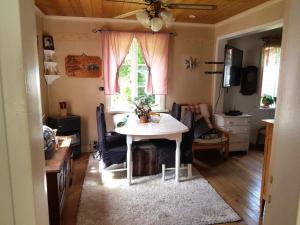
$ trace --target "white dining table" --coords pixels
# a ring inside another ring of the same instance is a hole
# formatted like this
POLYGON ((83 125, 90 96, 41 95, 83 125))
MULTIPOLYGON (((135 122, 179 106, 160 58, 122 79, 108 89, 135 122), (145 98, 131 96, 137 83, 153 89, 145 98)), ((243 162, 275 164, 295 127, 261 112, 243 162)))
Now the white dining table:
POLYGON ((127 149, 127 174, 128 184, 131 185, 132 179, 132 168, 133 164, 132 159, 132 142, 137 141, 151 139, 167 139, 176 141, 175 160, 175 181, 179 183, 180 158, 180 146, 182 138, 182 133, 187 132, 189 128, 168 114, 162 113, 160 115, 160 120, 158 123, 152 122, 144 123, 140 123, 138 117, 132 113, 127 114, 118 114, 113 117, 114 122, 115 126, 115 132, 126 135, 127 149), (120 127, 117 127, 118 122, 122 121, 128 115, 127 121, 125 125, 120 127))

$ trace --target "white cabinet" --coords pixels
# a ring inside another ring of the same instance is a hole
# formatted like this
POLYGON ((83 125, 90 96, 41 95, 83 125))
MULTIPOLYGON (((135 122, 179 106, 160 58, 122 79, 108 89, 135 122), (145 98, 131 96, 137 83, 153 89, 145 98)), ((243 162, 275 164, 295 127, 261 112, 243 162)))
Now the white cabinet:
POLYGON ((220 129, 228 132, 230 137, 229 144, 229 151, 248 151, 249 147, 250 135, 250 120, 252 116, 247 114, 245 114, 238 116, 228 116, 224 114, 215 114, 214 117, 215 121, 215 125, 220 129))

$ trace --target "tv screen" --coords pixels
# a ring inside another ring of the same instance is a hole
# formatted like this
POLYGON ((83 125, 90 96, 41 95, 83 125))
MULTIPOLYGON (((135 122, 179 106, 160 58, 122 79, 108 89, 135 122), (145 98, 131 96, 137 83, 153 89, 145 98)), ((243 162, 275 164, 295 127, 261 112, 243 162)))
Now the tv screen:
POLYGON ((223 83, 223 87, 237 86, 240 85, 240 80, 242 67, 243 57, 243 51, 232 46, 226 44, 225 49, 224 64, 223 83))

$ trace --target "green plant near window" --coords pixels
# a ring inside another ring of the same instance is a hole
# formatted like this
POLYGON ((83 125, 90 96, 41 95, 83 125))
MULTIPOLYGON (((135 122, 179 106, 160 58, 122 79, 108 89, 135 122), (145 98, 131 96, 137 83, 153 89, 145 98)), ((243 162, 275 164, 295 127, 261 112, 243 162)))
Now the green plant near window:
POLYGON ((267 107, 274 104, 275 102, 275 101, 274 97, 273 97, 269 95, 264 94, 262 98, 262 104, 266 107, 267 107))
POLYGON ((153 100, 152 96, 148 95, 144 95, 142 96, 136 97, 132 103, 133 103, 135 107, 134 111, 136 115, 140 118, 141 122, 148 122, 149 117, 149 113, 153 110, 151 108, 153 105, 153 100))

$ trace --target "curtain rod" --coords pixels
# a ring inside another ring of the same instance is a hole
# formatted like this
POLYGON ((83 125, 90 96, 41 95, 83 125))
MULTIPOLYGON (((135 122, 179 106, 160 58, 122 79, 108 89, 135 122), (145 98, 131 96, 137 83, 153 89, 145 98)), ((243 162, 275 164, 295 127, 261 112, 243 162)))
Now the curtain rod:
MULTIPOLYGON (((110 31, 112 30, 107 30, 94 28, 93 30, 92 28, 92 32, 95 33, 101 32, 104 31, 110 31)), ((171 34, 169 35, 174 37, 177 36, 177 33, 175 32, 163 32, 169 34, 171 34)), ((157 32, 148 32, 134 31, 136 33, 150 33, 154 34, 157 32)), ((119 31, 122 32, 128 32, 126 31, 119 31)))

